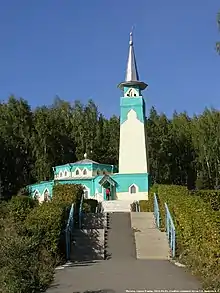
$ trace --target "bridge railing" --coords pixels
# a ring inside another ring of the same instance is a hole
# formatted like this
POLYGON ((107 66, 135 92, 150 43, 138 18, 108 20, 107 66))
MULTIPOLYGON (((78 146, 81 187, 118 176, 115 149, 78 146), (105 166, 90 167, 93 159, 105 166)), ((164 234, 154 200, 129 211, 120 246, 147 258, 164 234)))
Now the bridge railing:
POLYGON ((173 259, 175 257, 176 243, 176 235, 175 226, 171 215, 167 204, 165 202, 165 228, 168 239, 168 240, 172 255, 173 259))
POLYGON ((82 219, 83 213, 82 208, 83 210, 83 204, 84 194, 82 194, 80 202, 79 211, 79 229, 81 229, 82 225, 82 219))
POLYGON ((160 229, 160 214, 158 201, 156 193, 154 193, 154 212, 155 222, 158 229, 160 229))
POLYGON ((69 215, 65 231, 66 253, 66 258, 68 262, 70 259, 70 255, 71 243, 72 235, 74 227, 74 211, 75 205, 73 204, 72 203, 71 208, 69 214, 69 215))

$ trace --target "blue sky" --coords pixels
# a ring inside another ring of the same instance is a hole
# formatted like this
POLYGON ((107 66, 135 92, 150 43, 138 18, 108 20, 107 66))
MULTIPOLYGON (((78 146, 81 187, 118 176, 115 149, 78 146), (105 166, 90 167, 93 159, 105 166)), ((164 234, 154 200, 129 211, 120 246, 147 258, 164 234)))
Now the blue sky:
POLYGON ((169 0, 114 0, 110 1, 88 0, 0 0, 0 100, 6 100, 10 94, 27 99, 32 107, 45 104, 51 104, 56 94, 70 102, 78 99, 85 103, 90 97, 94 100, 103 114, 108 117, 114 114, 119 115, 119 104, 121 92, 116 85, 124 80, 128 51, 128 45, 130 28, 134 25, 134 43, 140 79, 148 83, 149 87, 144 93, 148 109, 154 105, 159 112, 164 112, 170 116, 174 110, 181 111, 185 110, 191 115, 195 113, 201 113, 206 106, 220 109, 220 58, 215 51, 215 43, 220 37, 216 23, 216 15, 220 7, 220 0, 187 0, 183 1, 169 0))

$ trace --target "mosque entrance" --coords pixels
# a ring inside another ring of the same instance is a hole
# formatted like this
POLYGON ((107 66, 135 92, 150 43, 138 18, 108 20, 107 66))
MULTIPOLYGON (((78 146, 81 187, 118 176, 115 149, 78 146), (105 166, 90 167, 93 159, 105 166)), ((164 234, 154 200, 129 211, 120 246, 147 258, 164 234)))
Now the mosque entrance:
POLYGON ((99 184, 103 187, 104 191, 104 200, 115 200, 116 198, 116 183, 109 175, 105 175, 100 181, 99 184), (108 196, 107 197, 108 191, 109 189, 109 198, 107 198, 108 196))

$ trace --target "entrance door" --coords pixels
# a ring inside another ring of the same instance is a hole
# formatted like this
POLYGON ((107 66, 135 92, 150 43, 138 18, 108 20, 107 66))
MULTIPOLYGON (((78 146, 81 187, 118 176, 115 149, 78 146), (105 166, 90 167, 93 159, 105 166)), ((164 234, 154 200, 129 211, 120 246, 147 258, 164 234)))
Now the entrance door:
POLYGON ((106 189, 109 189, 110 191, 110 200, 115 200, 116 198, 116 182, 111 178, 107 175, 106 175, 100 180, 99 184, 102 186, 104 194, 103 197, 104 200, 107 200, 106 191, 106 189))

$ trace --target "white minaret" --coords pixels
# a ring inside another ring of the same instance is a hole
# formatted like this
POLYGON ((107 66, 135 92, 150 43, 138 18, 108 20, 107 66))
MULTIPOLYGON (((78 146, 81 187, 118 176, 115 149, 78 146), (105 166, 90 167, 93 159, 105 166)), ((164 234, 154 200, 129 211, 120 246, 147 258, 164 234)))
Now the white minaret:
POLYGON ((146 136, 145 119, 145 102, 141 93, 148 85, 143 82, 139 81, 139 79, 134 51, 132 33, 130 33, 129 52, 128 60, 127 64, 126 77, 124 82, 120 83, 118 87, 123 91, 123 97, 121 97, 120 106, 121 110, 120 121, 120 138, 119 161, 119 173, 124 174, 133 174, 148 173, 147 150, 146 136))

